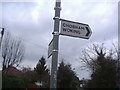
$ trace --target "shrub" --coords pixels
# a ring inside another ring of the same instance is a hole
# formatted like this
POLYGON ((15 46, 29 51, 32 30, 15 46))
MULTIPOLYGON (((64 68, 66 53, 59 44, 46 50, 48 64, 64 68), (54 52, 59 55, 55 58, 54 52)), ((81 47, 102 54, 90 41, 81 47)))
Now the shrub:
POLYGON ((25 88, 26 85, 23 79, 18 77, 13 76, 3 75, 2 80, 2 87, 5 88, 25 88))

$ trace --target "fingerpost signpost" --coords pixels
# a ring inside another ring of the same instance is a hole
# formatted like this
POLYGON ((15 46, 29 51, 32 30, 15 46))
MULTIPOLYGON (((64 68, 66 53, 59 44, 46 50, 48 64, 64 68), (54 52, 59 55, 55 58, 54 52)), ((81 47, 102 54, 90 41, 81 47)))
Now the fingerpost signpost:
POLYGON ((50 89, 52 90, 56 90, 57 86, 57 71, 58 59, 58 55, 59 39, 59 35, 62 35, 74 37, 86 39, 89 39, 90 35, 91 37, 92 32, 88 24, 85 24, 77 22, 67 20, 63 19, 60 18, 61 4, 61 0, 56 0, 55 5, 55 9, 54 7, 55 11, 54 24, 54 30, 52 34, 53 34, 53 38, 49 44, 48 47, 48 59, 51 55, 52 57, 51 69, 50 84, 50 89), (59 33, 59 28, 61 24, 61 29, 59 33))

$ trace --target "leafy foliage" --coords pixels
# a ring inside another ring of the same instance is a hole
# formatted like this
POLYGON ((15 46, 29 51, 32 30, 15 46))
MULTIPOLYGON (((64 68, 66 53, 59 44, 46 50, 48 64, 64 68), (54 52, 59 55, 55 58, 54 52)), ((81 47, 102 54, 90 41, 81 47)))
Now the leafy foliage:
POLYGON ((3 75, 2 80, 3 78, 2 83, 3 86, 1 87, 6 88, 25 88, 26 85, 23 79, 13 76, 3 75))

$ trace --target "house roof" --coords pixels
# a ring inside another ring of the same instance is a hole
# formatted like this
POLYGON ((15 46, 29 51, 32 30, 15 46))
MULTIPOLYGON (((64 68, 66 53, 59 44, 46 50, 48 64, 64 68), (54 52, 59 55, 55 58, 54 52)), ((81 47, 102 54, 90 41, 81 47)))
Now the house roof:
POLYGON ((24 72, 20 70, 16 69, 18 68, 12 67, 10 67, 6 69, 2 72, 5 74, 15 76, 24 78, 28 79, 33 77, 36 73, 37 72, 32 71, 28 71, 24 72))
POLYGON ((6 69, 3 71, 4 74, 11 75, 19 77, 23 77, 23 72, 14 67, 10 67, 6 69))

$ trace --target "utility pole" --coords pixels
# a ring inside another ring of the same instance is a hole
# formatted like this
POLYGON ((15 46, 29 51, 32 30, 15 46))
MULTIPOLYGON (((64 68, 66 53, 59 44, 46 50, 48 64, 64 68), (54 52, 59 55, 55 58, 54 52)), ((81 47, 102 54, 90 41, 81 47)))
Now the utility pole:
POLYGON ((51 71, 50 84, 50 89, 53 90, 53 89, 56 90, 57 86, 57 72, 58 58, 58 54, 59 40, 59 30, 60 16, 61 4, 61 0, 56 0, 55 5, 55 9, 54 7, 55 11, 54 24, 53 39, 53 44, 52 59, 51 71))
POLYGON ((1 50, 1 46, 4 33, 4 28, 0 28, 2 29, 0 33, 1 33, 0 42, 0 48, 1 50))
MULTIPOLYGON (((4 28, 2 28, 0 27, 1 30, 0 35, 1 33, 0 42, 0 53, 1 51, 2 40, 4 33, 4 28)), ((0 71, 0 90, 2 90, 2 71, 0 71)), ((3 53, 0 54, 1 56, 2 54, 3 53)))
MULTIPOLYGON (((118 39, 118 60, 117 73, 117 81, 116 79, 117 83, 117 86, 120 87, 120 39, 118 39)), ((120 25, 119 27, 120 23, 120 16, 118 14, 118 38, 120 38, 120 25)), ((120 13, 120 0, 118 3, 118 13, 120 13)))

